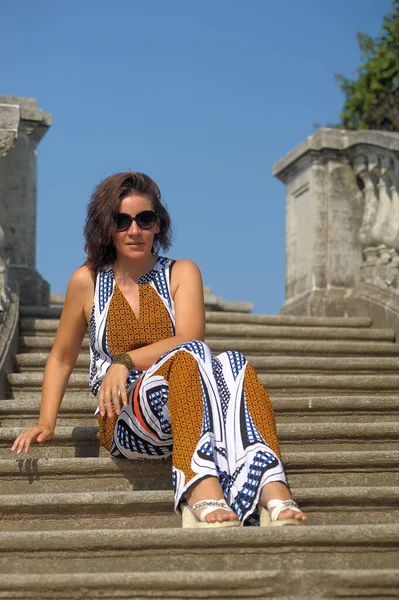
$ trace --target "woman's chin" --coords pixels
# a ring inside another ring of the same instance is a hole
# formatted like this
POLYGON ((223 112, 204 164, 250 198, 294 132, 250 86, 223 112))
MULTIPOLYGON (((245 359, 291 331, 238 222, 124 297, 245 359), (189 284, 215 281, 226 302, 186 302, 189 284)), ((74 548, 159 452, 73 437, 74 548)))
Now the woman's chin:
POLYGON ((123 250, 122 254, 127 257, 132 257, 145 256, 149 254, 151 254, 151 249, 149 249, 146 245, 142 244, 138 244, 136 245, 132 245, 126 246, 123 250))

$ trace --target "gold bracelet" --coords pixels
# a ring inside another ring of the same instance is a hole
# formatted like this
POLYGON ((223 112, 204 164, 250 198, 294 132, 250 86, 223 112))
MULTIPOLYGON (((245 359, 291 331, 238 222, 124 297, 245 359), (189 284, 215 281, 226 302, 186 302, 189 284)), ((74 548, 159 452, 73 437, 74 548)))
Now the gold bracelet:
POLYGON ((125 366, 129 371, 130 372, 136 368, 132 359, 128 353, 121 353, 116 356, 113 360, 113 364, 121 364, 125 366))

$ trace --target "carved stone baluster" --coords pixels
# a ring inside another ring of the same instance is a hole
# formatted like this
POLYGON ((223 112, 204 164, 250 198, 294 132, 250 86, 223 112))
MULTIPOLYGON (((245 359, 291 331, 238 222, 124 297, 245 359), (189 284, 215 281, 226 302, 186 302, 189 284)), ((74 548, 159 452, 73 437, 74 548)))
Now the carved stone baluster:
POLYGON ((399 160, 395 159, 394 164, 394 172, 392 178, 392 185, 390 190, 392 201, 391 236, 391 238, 389 241, 389 245, 397 251, 399 252, 399 160))
POLYGON ((365 201, 363 219, 359 232, 359 240, 364 249, 375 245, 372 230, 377 215, 378 207, 378 191, 376 186, 377 182, 376 176, 374 172, 378 165, 378 160, 376 154, 369 158, 368 168, 363 157, 359 157, 355 159, 354 168, 355 172, 362 181, 364 185, 364 191, 365 201))
POLYGON ((362 272, 361 280, 367 283, 373 282, 376 276, 376 269, 378 253, 376 248, 371 246, 364 248, 363 253, 365 260, 361 267, 361 274, 362 272))
POLYGON ((393 249, 390 251, 393 253, 391 259, 389 266, 385 283, 392 291, 399 292, 399 254, 393 249))
POLYGON ((2 228, 0 224, 0 324, 2 320, 2 313, 6 310, 9 303, 10 291, 8 286, 7 275, 7 265, 5 253, 5 246, 4 233, 2 228))
MULTIPOLYGON (((375 221, 371 229, 372 236, 376 245, 379 247, 382 245, 387 245, 387 238, 389 238, 391 217, 392 213, 392 204, 390 196, 390 189, 392 185, 392 181, 389 175, 389 170, 391 165, 390 156, 385 156, 380 158, 379 159, 379 167, 374 168, 374 172, 378 178, 377 182, 378 194, 378 207, 375 221)), ((382 252, 383 264, 386 264, 384 251, 382 252)))

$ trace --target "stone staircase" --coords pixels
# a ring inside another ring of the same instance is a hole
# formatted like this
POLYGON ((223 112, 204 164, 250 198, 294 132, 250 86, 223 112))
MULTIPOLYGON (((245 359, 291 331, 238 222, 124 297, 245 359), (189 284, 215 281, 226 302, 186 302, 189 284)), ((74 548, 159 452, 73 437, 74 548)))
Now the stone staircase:
POLYGON ((150 598, 169 599, 214 598, 280 598, 391 598, 399 596, 399 501, 399 347, 391 330, 373 329, 368 318, 344 319, 254 315, 238 313, 208 312, 206 341, 215 353, 231 348, 243 351, 257 370, 273 401, 284 460, 293 494, 310 519, 304 528, 246 528, 209 531, 182 530, 178 516, 172 512, 171 462, 111 460, 98 444, 94 397, 88 392, 88 342, 86 338, 60 411, 55 438, 45 445, 33 447, 27 456, 10 454, 10 446, 21 429, 37 421, 42 373, 56 330, 61 307, 47 308, 24 307, 21 311, 18 371, 9 376, 13 398, 0 400, 0 598, 150 598))

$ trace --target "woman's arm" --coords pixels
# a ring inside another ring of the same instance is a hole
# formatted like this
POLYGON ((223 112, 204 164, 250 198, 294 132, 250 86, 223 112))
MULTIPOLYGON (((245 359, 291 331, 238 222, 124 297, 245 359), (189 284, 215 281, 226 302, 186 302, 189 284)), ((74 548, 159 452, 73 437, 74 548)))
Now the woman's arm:
MULTIPOLYGON (((147 369, 164 354, 176 346, 190 340, 196 339, 204 340, 205 334, 205 315, 202 278, 198 266, 190 260, 178 260, 173 267, 172 287, 171 291, 175 306, 175 336, 154 343, 130 352, 129 353, 137 369, 142 370, 147 369)), ((100 414, 104 415, 106 410, 108 415, 112 417, 112 409, 111 398, 114 401, 116 411, 119 415, 121 408, 116 401, 119 397, 123 404, 127 405, 127 397, 125 389, 125 384, 128 373, 128 368, 122 365, 116 364, 109 368, 103 380, 99 394, 99 402, 100 414), (121 392, 118 398, 118 388, 121 392)))
POLYGON ((18 454, 24 449, 26 453, 33 441, 43 442, 53 436, 59 408, 67 386, 69 378, 76 363, 83 338, 87 328, 87 323, 84 310, 85 305, 93 298, 94 284, 89 268, 83 266, 73 273, 67 288, 66 297, 54 343, 45 368, 42 389, 41 406, 39 420, 37 425, 29 428, 16 439, 12 447, 18 454))

